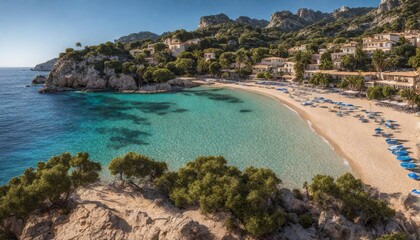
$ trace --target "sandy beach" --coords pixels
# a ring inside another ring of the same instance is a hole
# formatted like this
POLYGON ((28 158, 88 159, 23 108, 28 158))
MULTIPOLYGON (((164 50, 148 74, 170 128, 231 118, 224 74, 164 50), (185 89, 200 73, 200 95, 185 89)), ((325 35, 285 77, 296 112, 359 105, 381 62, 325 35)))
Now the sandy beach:
MULTIPOLYGON (((416 137, 420 119, 414 114, 409 114, 397 111, 391 108, 376 106, 374 101, 369 101, 365 99, 353 98, 348 98, 336 93, 310 93, 304 98, 322 97, 336 101, 341 101, 358 107, 358 110, 348 115, 341 117, 336 116, 336 113, 329 111, 332 105, 327 103, 319 103, 317 107, 303 106, 300 102, 290 98, 288 94, 278 90, 273 87, 262 86, 251 83, 241 84, 226 84, 216 83, 213 87, 222 87, 250 91, 268 96, 276 99, 290 108, 296 111, 301 117, 307 121, 316 132, 327 140, 338 154, 348 161, 354 173, 366 183, 376 188, 383 193, 409 193, 412 189, 420 187, 420 183, 407 177, 409 171, 402 168, 400 163, 392 153, 387 150, 388 145, 383 136, 373 136, 375 128, 380 127, 390 133, 404 145, 412 158, 418 159, 418 151, 416 145, 416 137), (372 120, 367 123, 363 123, 353 115, 359 114, 363 114, 362 109, 378 112, 380 117, 396 121, 397 127, 393 130, 389 130, 372 120)), ((288 89, 292 94, 292 89, 288 89)))

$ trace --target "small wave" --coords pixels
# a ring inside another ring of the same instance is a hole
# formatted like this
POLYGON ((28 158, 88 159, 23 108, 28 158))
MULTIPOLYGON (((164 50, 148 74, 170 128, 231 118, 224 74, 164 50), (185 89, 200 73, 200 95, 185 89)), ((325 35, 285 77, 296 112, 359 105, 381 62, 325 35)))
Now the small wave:
POLYGON ((322 136, 321 137, 323 140, 324 141, 333 149, 331 150, 335 150, 331 143, 326 139, 322 136))
POLYGON ((315 129, 312 127, 312 122, 308 120, 307 121, 308 125, 311 130, 312 131, 316 133, 315 129))
POLYGON ((299 113, 287 105, 286 104, 282 104, 290 110, 297 114, 299 113))
POLYGON ((343 161, 344 165, 349 166, 349 162, 347 161, 348 160, 343 158, 343 161))

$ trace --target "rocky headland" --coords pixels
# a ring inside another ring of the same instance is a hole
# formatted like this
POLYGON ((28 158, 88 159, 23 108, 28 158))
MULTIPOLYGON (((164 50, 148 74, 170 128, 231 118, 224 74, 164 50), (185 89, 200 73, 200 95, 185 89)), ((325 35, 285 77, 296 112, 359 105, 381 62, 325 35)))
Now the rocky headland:
POLYGON ((54 68, 48 76, 43 88, 38 91, 41 93, 45 93, 69 91, 79 90, 88 91, 117 91, 129 93, 154 93, 175 91, 184 88, 199 86, 200 84, 195 82, 193 78, 175 78, 163 83, 142 84, 131 74, 117 72, 115 69, 104 64, 106 60, 118 60, 122 62, 127 61, 127 56, 109 56, 98 54, 99 55, 89 56, 82 60, 71 59, 64 57, 59 59, 54 68))

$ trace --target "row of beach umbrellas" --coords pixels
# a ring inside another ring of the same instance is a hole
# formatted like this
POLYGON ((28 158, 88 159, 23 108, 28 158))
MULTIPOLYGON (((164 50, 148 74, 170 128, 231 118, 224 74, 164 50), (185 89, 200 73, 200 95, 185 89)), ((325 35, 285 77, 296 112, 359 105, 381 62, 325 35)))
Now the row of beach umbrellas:
MULTIPOLYGON (((388 150, 392 152, 396 157, 397 160, 401 162, 400 166, 407 170, 412 170, 418 167, 417 166, 416 164, 411 162, 411 158, 403 145, 399 144, 398 140, 389 138, 387 138, 386 141, 389 145, 388 150)), ((420 180, 420 175, 414 172, 410 172, 408 175, 409 178, 416 180, 420 180)), ((417 195, 420 195, 420 190, 418 189, 414 189, 410 192, 417 195)), ((387 123, 392 123, 392 121, 388 119, 387 123)), ((374 131, 381 131, 379 127, 374 131)))

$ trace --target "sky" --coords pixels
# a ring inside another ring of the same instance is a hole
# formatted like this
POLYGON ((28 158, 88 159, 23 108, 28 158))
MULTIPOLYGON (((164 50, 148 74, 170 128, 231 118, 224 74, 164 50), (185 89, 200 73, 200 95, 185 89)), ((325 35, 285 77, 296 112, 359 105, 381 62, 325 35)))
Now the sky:
POLYGON ((200 16, 223 13, 234 19, 239 16, 248 16, 252 18, 269 20, 271 14, 277 11, 288 10, 295 12, 300 8, 307 8, 326 12, 330 12, 342 6, 355 7, 377 7, 381 0, 242 0, 106 0, 0 0, 0 67, 32 67, 55 57, 67 47, 74 47, 76 42, 80 42, 84 45, 93 45, 108 41, 112 41, 122 36, 141 31, 150 31, 159 34, 163 32, 181 29, 193 30, 197 28, 200 16))

